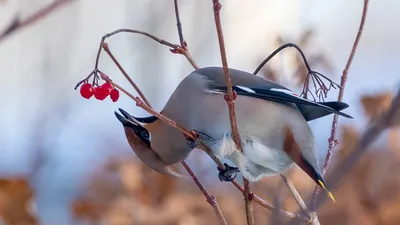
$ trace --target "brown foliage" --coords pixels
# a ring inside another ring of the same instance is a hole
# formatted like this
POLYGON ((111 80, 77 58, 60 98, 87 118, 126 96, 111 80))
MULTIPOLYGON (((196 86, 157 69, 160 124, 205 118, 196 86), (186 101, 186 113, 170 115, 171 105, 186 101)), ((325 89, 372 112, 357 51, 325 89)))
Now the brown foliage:
POLYGON ((8 179, 0 179, 0 217, 6 225, 33 225, 37 224, 37 220, 30 210, 29 208, 29 204, 32 199, 34 192, 29 185, 29 183, 23 178, 10 178, 8 179))

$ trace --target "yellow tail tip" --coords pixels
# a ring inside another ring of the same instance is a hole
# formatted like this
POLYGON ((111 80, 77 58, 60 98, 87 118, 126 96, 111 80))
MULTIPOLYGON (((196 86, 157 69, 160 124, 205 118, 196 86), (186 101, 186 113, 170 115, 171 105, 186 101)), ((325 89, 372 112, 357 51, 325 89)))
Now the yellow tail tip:
POLYGON ((328 197, 332 199, 335 204, 336 202, 336 201, 333 195, 330 191, 326 189, 327 195, 330 196, 328 197))
POLYGON ((320 185, 324 190, 327 194, 329 198, 331 198, 334 203, 336 202, 336 201, 333 195, 325 186, 324 182, 320 180, 318 180, 318 181, 320 185))

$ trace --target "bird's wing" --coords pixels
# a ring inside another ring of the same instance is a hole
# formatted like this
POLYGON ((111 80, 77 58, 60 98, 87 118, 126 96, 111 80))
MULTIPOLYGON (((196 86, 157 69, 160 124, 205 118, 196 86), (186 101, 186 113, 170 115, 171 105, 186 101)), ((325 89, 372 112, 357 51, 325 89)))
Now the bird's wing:
MULTIPOLYGON (((315 119, 334 113, 348 118, 353 118, 349 115, 339 111, 348 107, 348 104, 341 102, 315 102, 300 97, 288 89, 280 85, 258 76, 242 71, 231 69, 229 70, 233 87, 237 94, 240 95, 262 99, 277 102, 283 104, 295 104, 306 120, 309 121, 315 119)), ((219 67, 206 67, 193 72, 193 74, 197 74, 202 75, 208 78, 208 84, 206 88, 210 91, 216 93, 227 93, 227 87, 224 80, 223 69, 219 67)))

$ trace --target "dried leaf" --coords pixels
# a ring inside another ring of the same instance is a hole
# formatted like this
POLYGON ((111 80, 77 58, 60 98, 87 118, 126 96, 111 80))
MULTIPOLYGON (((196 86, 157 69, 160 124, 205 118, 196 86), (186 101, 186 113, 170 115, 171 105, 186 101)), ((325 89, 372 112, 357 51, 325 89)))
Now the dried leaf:
POLYGON ((363 106, 364 111, 369 120, 373 120, 374 119, 389 108, 390 105, 393 97, 393 93, 391 92, 383 92, 385 93, 381 93, 373 95, 365 95, 361 97, 361 102, 363 106))
POLYGON ((392 128, 388 131, 388 145, 390 150, 395 154, 399 156, 400 156, 400 129, 392 128))
POLYGON ((34 191, 29 185, 28 181, 23 178, 11 178, 7 179, 0 179, 0 214, 3 220, 6 225, 20 224, 33 225, 38 224, 35 215, 33 215, 29 208, 30 207, 30 203, 34 195, 34 191))

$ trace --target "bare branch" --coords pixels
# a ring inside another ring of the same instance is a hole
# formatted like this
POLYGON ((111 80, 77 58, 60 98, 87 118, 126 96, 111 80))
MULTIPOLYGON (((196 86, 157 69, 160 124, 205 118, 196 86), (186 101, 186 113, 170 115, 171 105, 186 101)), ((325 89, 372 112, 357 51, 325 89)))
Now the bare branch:
POLYGON ((327 96, 328 91, 332 88, 340 88, 340 86, 324 75, 318 72, 312 70, 309 64, 305 55, 299 46, 295 44, 291 43, 286 43, 278 48, 263 60, 253 73, 255 75, 265 66, 268 61, 272 59, 275 55, 286 48, 292 47, 296 49, 300 54, 308 73, 304 82, 303 88, 302 92, 300 96, 306 99, 308 98, 308 93, 310 93, 315 101, 317 100, 312 93, 309 86, 310 82, 310 78, 312 83, 315 90, 315 94, 319 99, 320 101, 324 100, 327 96), (330 85, 325 84, 326 81, 330 85))
POLYGON ((62 6, 66 5, 66 4, 71 2, 74 0, 56 0, 46 6, 33 14, 25 19, 21 21, 19 17, 20 16, 16 16, 6 30, 1 33, 0 34, 0 42, 17 31, 33 24, 39 20, 44 18, 51 13, 62 6))
MULTIPOLYGON (((231 78, 230 77, 224 41, 222 27, 220 17, 220 11, 222 6, 219 2, 219 0, 213 0, 214 17, 218 38, 220 50, 221 59, 225 78, 225 82, 227 86, 227 93, 224 97, 228 105, 230 121, 233 139, 239 151, 242 151, 242 148, 236 121, 235 108, 234 102, 236 97, 236 93, 234 94, 232 88, 231 78)), ((254 218, 252 204, 252 199, 250 193, 249 183, 247 179, 243 178, 243 181, 245 189, 245 200, 246 214, 247 224, 254 224, 254 218)))
POLYGON ((211 195, 210 194, 202 183, 196 175, 185 161, 183 161, 182 164, 190 175, 191 175, 194 181, 202 192, 206 198, 207 202, 212 206, 220 222, 220 224, 224 224, 226 225, 227 223, 217 203, 217 201, 215 197, 211 195))
POLYGON ((178 0, 174 0, 174 6, 176 19, 177 27, 178 34, 180 42, 180 45, 183 46, 188 45, 185 42, 183 35, 182 26, 180 20, 179 9, 178 4, 178 0))
POLYGON ((302 210, 305 215, 309 214, 309 210, 304 201, 296 189, 291 181, 287 179, 288 178, 284 175, 282 174, 280 175, 282 179, 290 191, 297 204, 299 205, 301 210, 302 210))
POLYGON ((133 80, 132 80, 117 60, 116 59, 110 50, 107 43, 103 43, 103 48, 110 57, 120 70, 125 77, 130 83, 134 88, 139 95, 148 106, 151 107, 151 105, 150 103, 144 95, 143 93, 133 80))
MULTIPOLYGON (((391 127, 397 122, 396 119, 398 119, 400 114, 400 89, 397 94, 393 99, 390 108, 386 112, 382 113, 380 117, 370 123, 369 127, 362 135, 357 143, 354 148, 345 160, 344 160, 335 167, 336 168, 334 172, 328 176, 327 181, 330 185, 332 190, 339 187, 340 183, 343 178, 352 168, 355 164, 365 152, 367 148, 382 132, 391 127)), ((316 209, 324 203, 325 198, 321 198, 318 193, 318 200, 315 207, 316 209)))
POLYGON ((131 33, 143 35, 159 43, 168 47, 170 47, 171 52, 176 54, 180 54, 184 55, 194 68, 197 69, 199 68, 188 51, 187 46, 183 46, 166 41, 146 32, 141 31, 132 29, 119 29, 114 31, 103 36, 100 42, 97 54, 96 56, 95 67, 93 72, 89 74, 89 76, 76 84, 75 89, 88 79, 89 79, 93 74, 96 78, 98 69, 101 52, 105 44, 105 40, 117 34, 122 33, 131 33))
MULTIPOLYGON (((347 62, 341 78, 340 88, 338 96, 338 102, 343 100, 344 91, 349 69, 357 49, 359 41, 361 37, 363 30, 367 14, 369 0, 364 0, 364 4, 363 9, 361 20, 357 35, 352 48, 349 58, 347 62)), ((324 176, 328 168, 332 158, 332 153, 333 149, 336 145, 337 141, 336 140, 336 132, 338 124, 338 115, 335 114, 332 122, 331 131, 331 135, 328 140, 329 146, 325 160, 322 170, 322 176, 324 176)), ((313 193, 310 204, 310 207, 313 208, 315 207, 316 197, 319 191, 319 187, 316 186, 313 193)))
POLYGON ((177 25, 177 29, 180 42, 180 46, 182 47, 184 51, 180 54, 183 54, 192 66, 195 69, 199 69, 199 67, 190 54, 188 50, 188 46, 186 41, 184 39, 182 27, 182 25, 180 21, 179 9, 178 4, 178 0, 174 0, 174 6, 176 19, 177 25))

